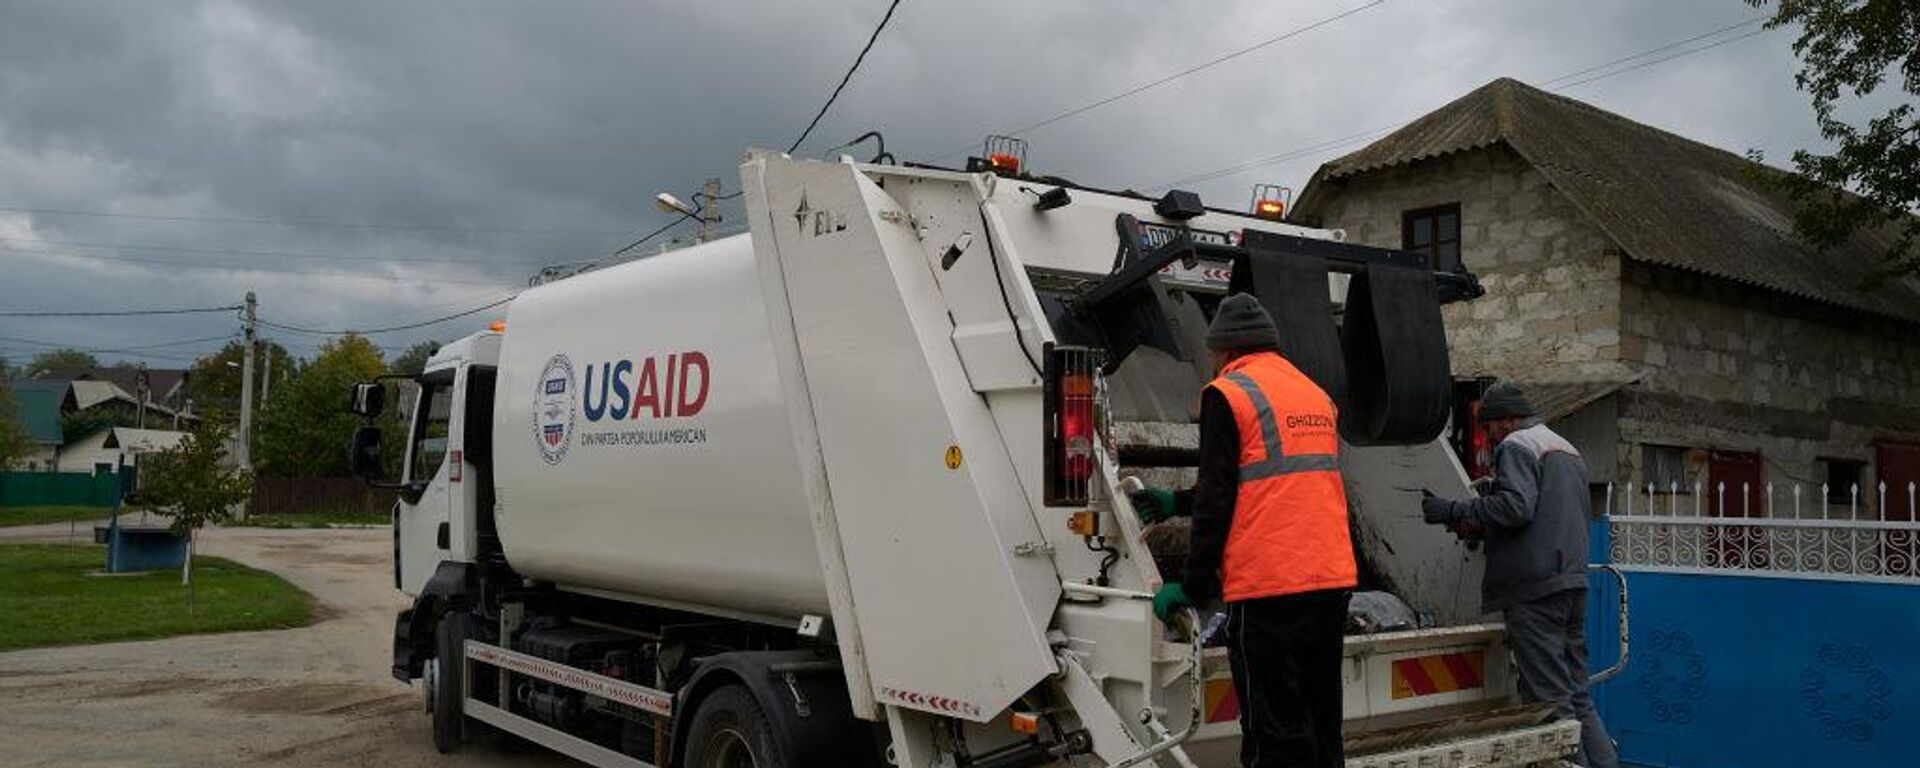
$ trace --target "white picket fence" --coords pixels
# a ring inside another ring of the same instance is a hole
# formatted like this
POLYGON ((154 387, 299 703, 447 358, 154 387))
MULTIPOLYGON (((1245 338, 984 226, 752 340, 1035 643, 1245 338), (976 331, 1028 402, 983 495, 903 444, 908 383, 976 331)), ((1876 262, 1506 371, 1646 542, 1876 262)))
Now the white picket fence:
POLYGON ((1605 492, 1613 564, 1627 570, 1920 583, 1920 515, 1916 515, 1916 484, 1895 489, 1891 499, 1885 482, 1868 489, 1873 495, 1863 500, 1860 486, 1850 486, 1846 504, 1829 503, 1829 486, 1819 485, 1816 496, 1809 486, 1733 487, 1697 483, 1689 489, 1674 483, 1662 489, 1653 485, 1617 487, 1609 483, 1605 492))

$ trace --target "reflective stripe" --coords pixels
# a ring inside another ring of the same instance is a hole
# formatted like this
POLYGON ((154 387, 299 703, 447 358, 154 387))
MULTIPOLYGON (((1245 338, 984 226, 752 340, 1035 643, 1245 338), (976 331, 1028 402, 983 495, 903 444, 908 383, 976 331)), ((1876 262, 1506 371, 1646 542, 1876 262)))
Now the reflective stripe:
POLYGON ((1271 406, 1264 393, 1250 376, 1238 371, 1225 373, 1223 377, 1240 387, 1253 405, 1262 435, 1265 456, 1264 460, 1240 466, 1240 478, 1243 482, 1294 473, 1337 470, 1337 457, 1333 454, 1304 454, 1289 456, 1282 451, 1282 440, 1271 406))

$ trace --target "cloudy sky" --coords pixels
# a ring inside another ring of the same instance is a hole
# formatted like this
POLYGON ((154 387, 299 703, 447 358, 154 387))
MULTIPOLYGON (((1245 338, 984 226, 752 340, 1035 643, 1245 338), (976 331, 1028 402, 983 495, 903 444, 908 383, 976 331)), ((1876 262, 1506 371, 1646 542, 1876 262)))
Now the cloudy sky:
MULTIPOLYGON (((655 191, 689 195, 710 175, 734 189, 743 148, 788 145, 834 86, 888 2, 558 0, 554 2, 308 2, 0 0, 0 312, 225 306, 257 291, 262 319, 312 329, 368 328, 430 319, 508 296, 544 264, 593 259, 670 220, 649 205, 655 191)), ((1099 186, 1156 189, 1177 180, 1216 205, 1240 205, 1254 181, 1302 185, 1318 164, 1497 77, 1511 76, 1730 150, 1760 149, 1781 163, 1794 148, 1819 145, 1805 97, 1792 84, 1791 31, 1759 32, 1758 11, 1740 0, 1311 0, 1174 3, 1143 0, 905 0, 858 75, 800 153, 817 154, 868 129, 879 129, 900 159, 955 163, 987 133, 1016 130, 1335 16, 1330 22, 1164 84, 1027 132, 1031 168, 1099 186)), ((133 351, 100 355, 175 368, 238 332, 232 314, 58 320, 0 316, 0 355, 21 362, 48 344, 133 351)), ((485 325, 486 314, 375 339, 394 351, 422 338, 452 339, 485 325)), ((268 337, 308 356, 325 336, 270 330, 268 337)))

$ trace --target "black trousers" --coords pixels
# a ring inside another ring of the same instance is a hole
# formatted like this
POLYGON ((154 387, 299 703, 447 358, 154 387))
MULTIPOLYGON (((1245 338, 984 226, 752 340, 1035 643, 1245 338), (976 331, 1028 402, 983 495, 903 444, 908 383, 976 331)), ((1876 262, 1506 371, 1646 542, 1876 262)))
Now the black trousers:
POLYGON ((1239 705, 1242 732, 1241 763, 1245 768, 1339 768, 1344 765, 1342 735, 1342 645, 1349 594, 1348 590, 1327 590, 1228 603, 1229 659, 1239 705))

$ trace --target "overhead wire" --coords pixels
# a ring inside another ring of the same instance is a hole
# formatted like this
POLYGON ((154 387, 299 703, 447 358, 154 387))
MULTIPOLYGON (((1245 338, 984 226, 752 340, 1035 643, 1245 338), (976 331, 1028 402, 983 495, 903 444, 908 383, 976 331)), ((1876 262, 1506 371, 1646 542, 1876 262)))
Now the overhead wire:
POLYGON ((882 32, 887 26, 901 0, 891 0, 886 12, 839 83, 806 127, 787 149, 787 153, 791 154, 800 147, 827 113, 859 68, 882 32))
POLYGON ((351 335, 366 335, 416 329, 468 316, 504 305, 512 300, 515 296, 509 296, 499 300, 444 316, 428 320, 392 326, 371 328, 330 330, 311 328, 261 319, 257 321, 259 325, 283 331, 331 336, 351 335))
MULTIPOLYGON (((1608 61, 1553 78, 1544 83, 1559 83, 1568 79, 1599 72, 1591 76, 1546 88, 1551 91, 1561 91, 1624 74, 1668 61, 1693 55, 1770 31, 1764 28, 1704 45, 1684 49, 1659 58, 1616 69, 1619 65, 1723 34, 1765 20, 1764 15, 1608 61)), ((1252 169, 1313 155, 1389 132, 1416 118, 1411 117, 1405 120, 1228 166, 1198 173, 1147 187, 1146 190, 1159 190, 1236 175, 1252 169)))
POLYGON ((264 266, 215 264, 199 262, 144 258, 124 255, 24 249, 0 247, 0 252, 76 258, 227 272, 250 272, 270 274, 325 276, 403 283, 461 283, 481 285, 497 285, 512 281, 430 276, 419 277, 319 270, 278 269, 264 266))
POLYGON ((144 214, 78 209, 59 209, 18 206, 0 206, 0 211, 38 215, 106 218, 171 222, 318 228, 430 231, 485 234, 598 235, 612 235, 623 234, 623 230, 574 228, 531 228, 404 224, 385 222, 356 222, 313 220, 290 220, 238 217, 144 214))
MULTIPOLYGON (((1037 130, 1161 86, 1355 15, 1383 4, 1386 0, 1373 1, 1321 19, 1181 70, 1129 88, 1114 94, 1056 114, 1036 122, 1017 128, 994 132, 1001 135, 1017 136, 1037 130)), ((936 162, 961 155, 972 149, 971 145, 933 158, 936 162)))
MULTIPOLYGON (((229 249, 165 245, 76 241, 39 238, 18 238, 0 237, 0 243, 51 245, 69 247, 171 252, 220 255, 333 260, 355 260, 389 262, 413 262, 447 264, 491 263, 513 266, 527 266, 529 261, 476 260, 462 257, 407 257, 289 252, 272 250, 229 249)), ((55 255, 63 252, 43 251, 55 255)))
POLYGON ((243 305, 231 305, 212 307, 124 310, 80 311, 0 311, 0 317, 116 317, 193 314, 236 311, 243 309, 243 305))
POLYGON ((75 351, 91 353, 122 352, 140 350, 160 349, 216 341, 227 341, 238 337, 238 332, 230 332, 222 335, 147 344, 129 345, 110 348, 75 348, 81 346, 71 343, 62 343, 8 336, 0 336, 2 341, 61 349, 75 349, 75 351))

